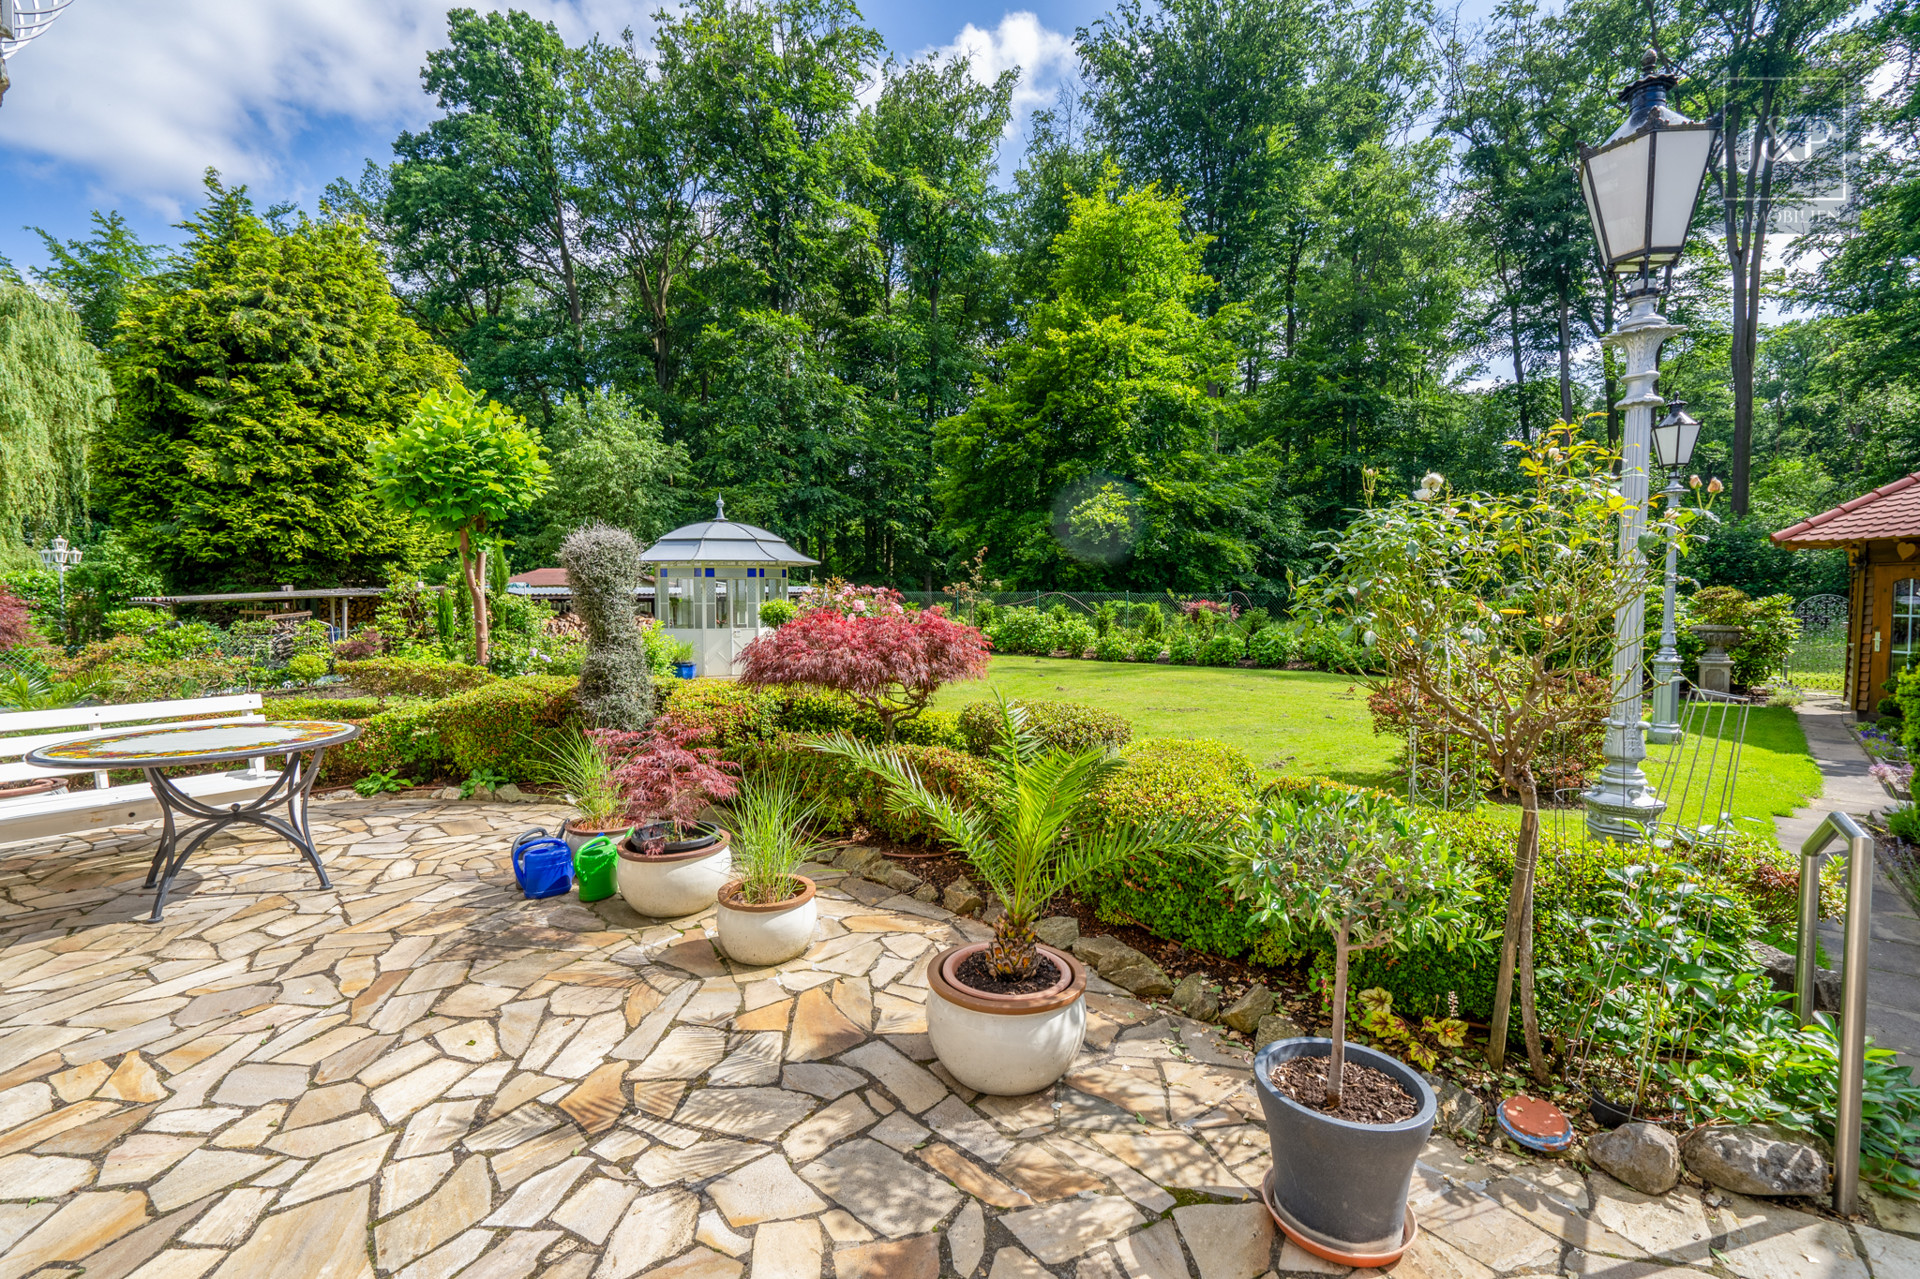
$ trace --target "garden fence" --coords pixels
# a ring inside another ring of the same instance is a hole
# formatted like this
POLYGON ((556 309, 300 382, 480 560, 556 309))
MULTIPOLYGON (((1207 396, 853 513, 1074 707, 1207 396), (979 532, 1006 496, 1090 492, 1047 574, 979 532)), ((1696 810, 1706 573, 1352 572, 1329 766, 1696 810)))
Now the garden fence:
POLYGON ((1783 677, 1787 682, 1836 689, 1841 687, 1844 674, 1849 601, 1846 596, 1827 594, 1809 597, 1796 603, 1792 612, 1800 625, 1800 632, 1784 664, 1783 677))
MULTIPOLYGON (((1264 608, 1277 617, 1287 614, 1290 602, 1288 595, 1278 593, 1223 590, 1208 592, 1172 592, 1162 589, 1157 591, 1086 592, 1042 591, 988 592, 983 596, 997 606, 1018 606, 1050 609, 1057 604, 1064 604, 1071 611, 1091 616, 1102 603, 1136 604, 1156 602, 1171 608, 1181 599, 1205 599, 1228 603, 1237 609, 1264 608)), ((939 604, 954 604, 954 597, 942 591, 901 591, 902 598, 907 603, 923 607, 939 604)))

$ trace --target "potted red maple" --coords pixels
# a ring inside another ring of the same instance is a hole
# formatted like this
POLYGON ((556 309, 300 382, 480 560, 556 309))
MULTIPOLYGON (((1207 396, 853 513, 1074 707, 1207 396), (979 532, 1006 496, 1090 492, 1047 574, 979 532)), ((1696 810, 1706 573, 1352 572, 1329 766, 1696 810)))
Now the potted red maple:
POLYGON ((662 721, 644 733, 603 732, 594 734, 619 756, 613 779, 623 799, 623 819, 635 827, 620 848, 618 882, 621 896, 639 914, 659 918, 674 918, 695 913, 713 904, 732 871, 729 832, 698 817, 710 804, 734 797, 738 766, 721 758, 717 749, 690 745, 699 730, 662 721))

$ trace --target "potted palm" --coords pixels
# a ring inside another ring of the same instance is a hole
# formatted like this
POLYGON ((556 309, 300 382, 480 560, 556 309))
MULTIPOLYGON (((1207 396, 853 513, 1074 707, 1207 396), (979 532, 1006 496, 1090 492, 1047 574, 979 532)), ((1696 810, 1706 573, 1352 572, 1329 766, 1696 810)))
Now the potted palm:
POLYGON ((1348 965, 1352 954, 1377 947, 1466 940, 1472 925, 1463 905, 1474 899, 1468 867, 1439 836, 1383 794, 1325 788, 1273 802, 1244 820, 1229 857, 1226 887, 1252 904, 1255 918, 1278 929, 1281 942, 1333 940, 1334 963, 1330 1037, 1277 1039, 1256 1054, 1253 1073, 1269 1131, 1273 1168, 1263 1194, 1284 1232, 1311 1253, 1339 1264, 1373 1268, 1393 1263, 1412 1239, 1412 1217, 1407 1202, 1413 1166, 1433 1127, 1436 1104, 1432 1090, 1418 1072, 1387 1054, 1346 1041, 1348 965))
POLYGON ((805 801, 793 779, 784 771, 763 774, 742 784, 730 811, 734 869, 738 876, 718 891, 717 936, 721 950, 738 963, 756 966, 778 965, 805 952, 817 923, 814 881, 796 871, 820 845, 808 829, 818 806, 805 801))
POLYGON ((638 914, 659 918, 675 918, 699 912, 716 901, 719 889, 733 876, 729 832, 698 817, 711 803, 731 799, 737 790, 737 766, 720 758, 717 749, 690 745, 699 730, 661 722, 645 733, 599 732, 595 734, 618 758, 613 778, 622 798, 622 820, 635 826, 619 849, 618 885, 622 897, 638 914))
POLYGON ((574 731, 546 747, 547 759, 543 779, 562 790, 576 810, 576 816, 563 824, 562 835, 571 850, 577 853, 587 842, 603 834, 619 842, 632 825, 621 819, 623 796, 615 778, 615 761, 605 742, 584 732, 574 731))
POLYGON ((1048 1086, 1065 1073, 1083 1044, 1085 969, 1072 955, 1038 943, 1033 926, 1050 899, 1126 859, 1203 844, 1186 826, 1098 826, 1080 819, 1089 796, 1120 764, 1112 749, 1044 749, 1026 727, 1026 713, 1000 699, 1001 732, 989 760, 996 779, 995 793, 987 804, 968 808, 925 785, 912 764, 895 751, 837 736, 816 744, 816 749, 849 759, 876 775, 887 789, 889 805, 927 819, 968 859, 976 876, 1002 904, 991 941, 965 944, 936 953, 928 962, 927 1026, 932 1046, 943 1066, 964 1086, 991 1095, 1020 1095, 1048 1086))

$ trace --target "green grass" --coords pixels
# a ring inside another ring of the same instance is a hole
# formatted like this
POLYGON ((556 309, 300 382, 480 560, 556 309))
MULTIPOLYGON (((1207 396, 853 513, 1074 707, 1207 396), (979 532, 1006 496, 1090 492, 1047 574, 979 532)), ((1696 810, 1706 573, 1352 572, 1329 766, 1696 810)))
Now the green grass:
MULTIPOLYGON (((986 681, 947 686, 934 705, 953 711, 998 689, 1007 696, 1080 701, 1121 714, 1132 722, 1137 737, 1211 737, 1240 748, 1263 774, 1309 774, 1393 790, 1402 789, 1395 762, 1401 743, 1372 733, 1364 685, 1349 677, 1315 672, 1255 670, 1000 656, 992 658, 986 681)), ((1819 792, 1821 781, 1796 717, 1788 707, 1754 707, 1750 713, 1731 811, 1743 826, 1772 836, 1772 816, 1789 814, 1819 792)), ((1675 747, 1651 747, 1645 770, 1659 793, 1676 790, 1682 795, 1679 816, 1690 824, 1718 812, 1718 783, 1706 785, 1711 747, 1701 743, 1722 737, 1716 723, 1702 723, 1702 731, 1675 747)), ((1577 808, 1548 814, 1546 828, 1577 839, 1582 818, 1577 808)), ((1490 804, 1487 811, 1518 823, 1519 809, 1509 804, 1490 804)), ((1726 773, 1724 748, 1717 773, 1726 773)))

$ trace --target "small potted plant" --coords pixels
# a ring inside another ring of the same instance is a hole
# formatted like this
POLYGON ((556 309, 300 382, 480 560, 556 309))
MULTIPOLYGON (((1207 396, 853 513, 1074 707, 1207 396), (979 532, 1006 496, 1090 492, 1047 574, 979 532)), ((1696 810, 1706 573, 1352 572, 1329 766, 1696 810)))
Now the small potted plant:
POLYGON ((638 914, 659 918, 675 918, 696 913, 713 903, 732 871, 730 837, 726 830, 697 818, 712 802, 730 800, 737 791, 737 766, 720 758, 717 749, 689 745, 699 730, 662 721, 644 733, 599 732, 594 735, 618 756, 613 778, 622 800, 622 821, 636 828, 621 845, 618 880, 621 896, 638 914))
POLYGON ((545 748, 548 757, 543 779, 561 789, 577 811, 575 817, 563 823, 562 836, 574 853, 596 836, 607 835, 619 843, 632 824, 621 819, 624 798, 615 778, 615 762, 604 740, 577 730, 545 748))
POLYGON ((812 938, 817 922, 814 881, 796 872, 819 845, 807 828, 818 807, 805 801, 793 779, 783 771, 763 774, 742 784, 730 810, 736 878, 722 887, 718 895, 717 936, 721 950, 736 962, 756 966, 774 966, 803 954, 812 938))
POLYGON ((890 804, 925 817, 958 850, 1001 905, 992 941, 965 944, 935 953, 928 962, 927 1026, 933 1050, 953 1077, 969 1089, 995 1095, 1019 1095, 1045 1088, 1064 1074, 1083 1045, 1085 970, 1074 956, 1038 943, 1032 927, 1052 898, 1116 863, 1162 851, 1202 846, 1185 826, 1100 825, 1081 819, 1088 797, 1120 764, 1110 747, 1077 752, 1044 748, 1026 727, 1026 712, 1000 699, 1001 730, 990 761, 999 792, 985 806, 965 807, 927 786, 899 753, 836 735, 815 748, 851 760, 875 774, 888 789, 890 804))
POLYGON ((670 643, 668 653, 669 659, 678 678, 689 680, 696 678, 695 652, 691 643, 683 640, 675 640, 670 643))
POLYGON ((1368 1268, 1389 1265, 1404 1251, 1413 1234, 1407 1201, 1413 1166, 1431 1131, 1436 1109, 1434 1093, 1420 1074, 1392 1056, 1346 1041, 1348 964, 1352 953, 1378 947, 1464 940, 1471 924, 1463 905, 1473 899, 1467 865, 1409 811, 1382 795, 1328 788, 1273 803, 1245 819, 1229 858, 1228 887, 1253 905, 1255 918, 1298 940, 1330 934, 1334 950, 1331 1036, 1274 1040, 1256 1055, 1253 1072, 1269 1132, 1274 1167, 1264 1191, 1269 1208, 1287 1235, 1312 1254, 1339 1264, 1368 1268))

